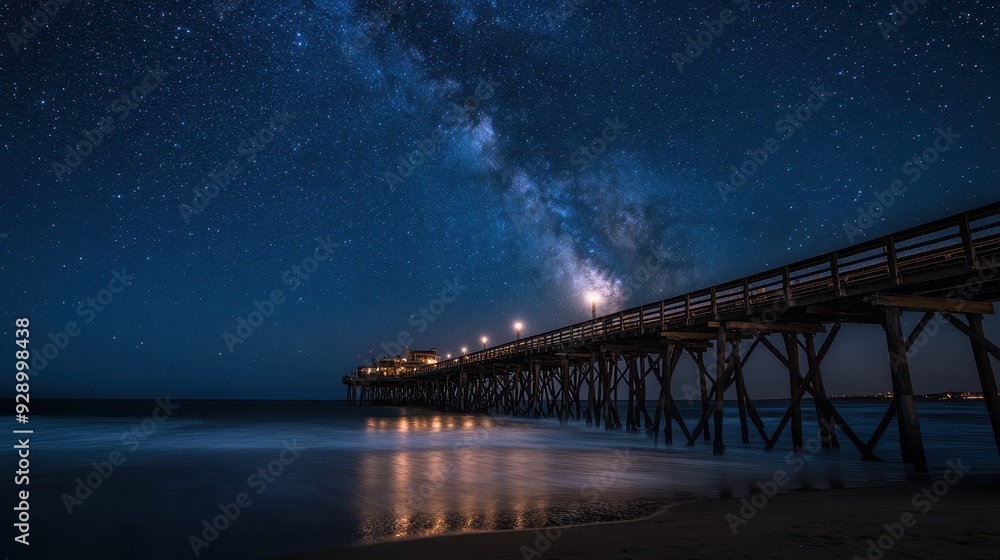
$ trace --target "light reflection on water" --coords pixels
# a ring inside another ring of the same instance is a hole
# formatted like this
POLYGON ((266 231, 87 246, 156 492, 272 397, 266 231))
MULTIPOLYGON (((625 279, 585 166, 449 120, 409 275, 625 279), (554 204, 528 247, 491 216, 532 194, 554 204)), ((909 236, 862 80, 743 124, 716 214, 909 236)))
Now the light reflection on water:
MULTIPOLYGON (((216 549, 238 553, 252 551, 252 556, 454 532, 529 528, 557 524, 627 519, 648 515, 667 504, 691 499, 749 495, 758 481, 771 480, 779 468, 791 474, 791 481, 784 489, 852 486, 905 478, 913 469, 897 463, 865 462, 841 433, 841 449, 807 453, 806 468, 795 474, 785 455, 791 445, 787 429, 775 452, 766 452, 751 428, 752 444, 741 444, 735 407, 727 407, 725 455, 713 456, 709 441, 686 447, 675 425, 673 446, 655 445, 645 434, 595 430, 578 421, 562 427, 555 421, 445 413, 435 409, 331 406, 329 410, 276 417, 174 417, 161 424, 135 452, 126 452, 120 437, 142 418, 46 417, 38 419, 38 476, 32 482, 49 527, 97 548, 115 546, 116 518, 165 531, 164 542, 176 544, 178 549, 144 549, 145 544, 130 542, 129 554, 155 559, 191 553, 184 540, 218 505, 247 490, 246 476, 276 457, 284 442, 295 439, 305 450, 229 530, 216 549), (87 515, 67 517, 61 510, 60 495, 73 489, 75 477, 87 474, 91 461, 102 461, 113 450, 124 451, 126 461, 83 508, 87 515), (126 506, 137 502, 157 505, 140 511, 126 506)), ((983 403, 920 403, 921 425, 932 469, 960 456, 979 471, 997 471, 999 462, 983 403)), ((838 403, 838 408, 863 439, 872 432, 885 410, 885 403, 838 403)), ((885 459, 898 462, 897 437, 893 423, 877 450, 885 459)), ((758 402, 758 410, 771 431, 787 404, 758 402)), ((690 428, 699 416, 698 404, 679 403, 690 428)), ((805 439, 816 436, 816 422, 804 420, 805 439)))
MULTIPOLYGON (((778 468, 792 474, 792 481, 783 489, 845 487, 906 478, 912 470, 901 464, 862 462, 844 434, 840 434, 842 449, 805 452, 805 467, 796 472, 796 459, 786 456, 787 451, 761 452, 759 441, 746 446, 739 442, 737 418, 728 418, 726 455, 713 456, 708 445, 685 447, 675 426, 675 445, 654 447, 645 435, 587 429, 581 422, 561 427, 556 422, 466 415, 442 415, 429 411, 414 412, 409 417, 369 419, 365 427, 372 434, 405 434, 395 452, 365 454, 359 465, 360 480, 353 501, 359 520, 358 540, 363 543, 454 532, 528 528, 556 524, 627 519, 649 515, 664 505, 680 501, 725 496, 744 496, 756 490, 756 481, 771 480, 778 468), (564 517, 567 503, 584 506, 564 517), (627 462, 615 455, 615 450, 628 453, 627 462)), ((921 403, 926 415, 934 417, 934 425, 924 428, 930 458, 953 459, 956 451, 981 455, 985 464, 997 465, 983 411, 972 403, 953 404, 921 403), (971 419, 979 429, 959 450, 951 439, 957 424, 971 419)), ((884 412, 884 404, 842 404, 842 412, 860 433, 869 434, 884 412)), ((781 403, 759 408, 765 422, 773 426, 785 409, 781 403)), ((878 451, 887 459, 897 460, 894 435, 887 433, 878 451)), ((818 434, 814 424, 803 427, 807 441, 818 434)), ((690 405, 686 417, 696 419, 698 410, 690 405)))

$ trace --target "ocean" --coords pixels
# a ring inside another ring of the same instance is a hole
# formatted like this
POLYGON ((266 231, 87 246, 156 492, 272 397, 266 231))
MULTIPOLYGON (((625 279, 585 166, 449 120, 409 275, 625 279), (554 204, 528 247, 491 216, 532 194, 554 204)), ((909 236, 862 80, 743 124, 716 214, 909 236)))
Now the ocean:
MULTIPOLYGON (((751 444, 741 444, 735 404, 726 403, 725 455, 713 455, 710 441, 687 447, 676 424, 673 445, 655 444, 645 433, 608 432, 575 420, 563 427, 556 421, 444 412, 436 408, 349 406, 341 402, 181 401, 158 405, 153 400, 95 405, 30 418, 30 558, 76 557, 129 559, 264 558, 317 549, 447 533, 524 528, 637 518, 679 501, 747 496, 782 471, 788 476, 780 491, 871 485, 914 476, 912 467, 899 463, 898 438, 894 422, 876 449, 885 462, 865 461, 842 433, 840 449, 822 450, 811 402, 803 406, 806 447, 801 456, 792 455, 789 427, 773 452, 768 452, 751 424, 751 444)), ((958 459, 978 472, 1000 472, 1000 462, 983 402, 918 402, 922 432, 933 475, 958 459)), ((836 401, 838 410, 865 441, 883 415, 887 403, 836 401)), ((764 400, 756 405, 770 433, 788 403, 764 400)), ((688 427, 696 425, 700 403, 680 402, 688 427)), ((15 457, 7 453, 8 473, 17 469, 15 457)), ((17 503, 11 494, 4 504, 17 503)))

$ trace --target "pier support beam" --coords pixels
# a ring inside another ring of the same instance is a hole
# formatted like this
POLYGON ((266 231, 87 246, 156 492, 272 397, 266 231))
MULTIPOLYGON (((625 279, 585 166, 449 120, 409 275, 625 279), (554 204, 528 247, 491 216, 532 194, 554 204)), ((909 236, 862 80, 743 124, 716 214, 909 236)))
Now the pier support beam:
POLYGON ((534 418, 540 418, 541 414, 541 398, 542 394, 540 372, 541 368, 541 364, 537 362, 532 364, 532 389, 533 395, 531 401, 531 408, 534 418))
POLYGON ((611 430, 622 429, 622 426, 617 404, 618 388, 620 379, 618 363, 619 361, 619 355, 617 351, 607 351, 603 353, 602 363, 606 361, 606 370, 605 374, 607 383, 606 390, 606 399, 605 430, 611 430))
POLYGON ((801 404, 801 399, 795 399, 795 395, 800 394, 800 383, 802 382, 799 356, 798 337, 797 333, 784 333, 784 337, 790 384, 790 394, 792 411, 791 420, 791 431, 793 443, 793 448, 796 453, 801 453, 803 446, 803 434, 801 404))
POLYGON ((723 422, 726 369, 726 329, 721 326, 717 328, 716 343, 716 398, 714 415, 715 429, 715 440, 713 444, 713 454, 722 454, 724 450, 723 437, 723 422))
POLYGON ((587 409, 584 414, 588 427, 594 425, 594 405, 597 401, 596 395, 594 393, 594 355, 592 351, 590 355, 590 360, 587 364, 587 409))
MULTIPOLYGON (((984 399, 992 427, 996 445, 1000 452, 1000 397, 990 358, 989 352, 974 339, 970 337, 970 341, 982 389, 984 399)), ((970 329, 982 338, 986 339, 983 327, 981 314, 966 314, 970 329)))
POLYGON ((826 413, 820 402, 829 400, 827 396, 815 347, 815 334, 810 333, 805 335, 806 351, 809 369, 814 372, 813 384, 817 392, 817 398, 814 399, 817 417, 820 425, 820 432, 823 448, 840 448, 834 419, 826 413))
POLYGON ((673 356, 676 350, 676 345, 668 345, 666 356, 662 356, 658 363, 659 371, 654 370, 654 375, 660 384, 660 390, 656 408, 654 412, 653 429, 654 444, 658 441, 660 421, 666 411, 664 434, 664 440, 666 444, 672 444, 672 420, 668 403, 672 402, 671 385, 672 372, 669 363, 672 362, 673 356))
POLYGON ((886 308, 884 312, 884 325, 889 353, 890 367, 893 380, 894 399, 897 409, 897 418, 900 435, 900 445, 904 461, 911 462, 917 471, 923 473, 928 472, 928 465, 923 445, 906 351, 906 346, 901 325, 901 311, 896 308, 886 308))
POLYGON ((742 443, 749 444, 749 432, 747 420, 747 404, 745 382, 743 375, 743 369, 740 356, 740 351, 739 347, 742 341, 738 336, 732 343, 732 352, 734 357, 735 371, 735 380, 737 388, 737 400, 741 430, 741 435, 742 443))
POLYGON ((592 425, 599 428, 600 420, 600 412, 597 407, 598 400, 597 397, 597 387, 595 383, 595 364, 597 361, 597 353, 591 352, 587 370, 588 397, 588 407, 586 413, 586 419, 588 427, 592 425))
POLYGON ((659 371, 653 369, 654 375, 660 384, 660 392, 653 425, 654 442, 658 441, 659 425, 661 417, 665 422, 664 435, 665 443, 672 444, 673 440, 672 434, 673 422, 677 422, 686 440, 691 440, 691 435, 686 426, 672 395, 672 382, 673 374, 680 359, 684 352, 683 343, 670 343, 664 354, 661 354, 658 365, 659 371))
POLYGON ((625 423, 626 431, 631 432, 637 431, 636 420, 636 403, 637 397, 636 393, 637 383, 637 374, 636 357, 633 355, 625 355, 624 360, 626 371, 625 373, 627 388, 626 422, 625 423))
POLYGON ((570 408, 570 394, 571 389, 570 382, 570 368, 568 360, 566 356, 561 356, 560 364, 561 374, 561 386, 562 406, 560 412, 560 423, 564 425, 568 424, 570 408))
MULTIPOLYGON (((704 363, 704 351, 698 351, 697 354, 696 361, 699 371, 699 382, 701 394, 702 410, 702 415, 707 416, 709 412, 709 401, 706 380, 708 376, 704 363)), ((710 437, 709 430, 705 429, 704 432, 704 441, 710 441, 710 437)))
POLYGON ((605 430, 609 430, 613 429, 613 424, 611 412, 613 404, 612 402, 611 387, 612 385, 611 380, 613 373, 609 371, 609 360, 606 353, 602 350, 599 354, 599 373, 602 397, 601 404, 603 411, 602 415, 604 420, 605 430))

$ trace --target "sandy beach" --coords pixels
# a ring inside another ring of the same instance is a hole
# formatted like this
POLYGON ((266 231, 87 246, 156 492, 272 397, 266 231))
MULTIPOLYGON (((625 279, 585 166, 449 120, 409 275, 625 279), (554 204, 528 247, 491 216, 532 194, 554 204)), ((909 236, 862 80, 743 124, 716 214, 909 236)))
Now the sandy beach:
MULTIPOLYGON (((978 558, 995 560, 1000 554, 1000 475, 946 473, 924 480, 914 480, 876 487, 777 493, 753 513, 754 505, 737 498, 678 504, 644 520, 557 528, 546 530, 525 530, 452 535, 327 550, 287 557, 294 560, 399 558, 449 560, 552 559, 661 559, 758 558, 798 560, 805 558, 978 558)), ((762 493, 755 499, 758 506, 766 496, 762 493)))

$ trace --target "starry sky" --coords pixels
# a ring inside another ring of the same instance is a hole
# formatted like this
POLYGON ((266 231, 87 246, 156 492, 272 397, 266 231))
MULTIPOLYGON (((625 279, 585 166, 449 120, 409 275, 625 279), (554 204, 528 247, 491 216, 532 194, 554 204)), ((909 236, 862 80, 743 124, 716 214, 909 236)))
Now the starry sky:
MULTIPOLYGON (((890 2, 630 1, 288 0, 72 1, 41 17, 37 3, 7 1, 0 9, 0 186, 0 271, 4 337, 13 338, 13 317, 30 316, 36 354, 50 341, 65 343, 35 374, 33 392, 54 397, 343 398, 341 376, 402 337, 414 348, 437 347, 442 354, 513 338, 512 322, 524 321, 526 335, 589 318, 588 291, 601 293, 601 313, 652 301, 773 267, 996 200, 1000 29, 993 2, 929 0, 903 21, 890 2), (909 187, 872 225, 849 237, 843 226, 898 178, 909 187), (958 138, 913 182, 903 166, 933 145, 942 130, 958 138), (780 146, 737 188, 729 176, 770 138, 780 146), (240 321, 258 308, 271 310, 247 337, 233 343, 240 321)), ((844 332, 826 381, 831 394, 888 389, 884 342, 877 328, 857 327, 844 332)), ((966 340, 942 332, 914 369, 917 392, 978 388, 966 340)), ((788 388, 774 372, 761 377, 755 396, 785 396, 788 388)))

